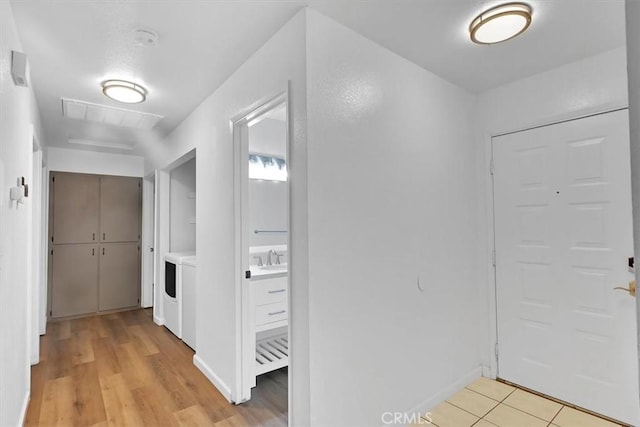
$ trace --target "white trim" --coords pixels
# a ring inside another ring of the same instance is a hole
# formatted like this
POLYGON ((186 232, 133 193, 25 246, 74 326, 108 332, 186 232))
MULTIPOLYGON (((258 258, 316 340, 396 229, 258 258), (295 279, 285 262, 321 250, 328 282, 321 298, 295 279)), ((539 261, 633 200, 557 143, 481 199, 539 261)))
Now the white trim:
POLYGON ((141 243, 142 251, 141 286, 141 293, 140 304, 142 308, 153 307, 153 293, 155 257, 151 250, 153 248, 154 232, 155 204, 154 192, 155 182, 155 175, 152 174, 142 179, 142 228, 141 235, 142 239, 141 243))
POLYGON ((200 357, 196 353, 193 357, 193 363, 210 381, 229 403, 235 403, 232 399, 232 395, 230 387, 220 379, 220 377, 214 373, 200 357))
MULTIPOLYGON (((233 399, 237 402, 243 402, 251 399, 251 388, 255 380, 255 372, 249 368, 255 357, 254 351, 255 343, 251 344, 252 327, 251 323, 250 308, 246 306, 250 298, 250 282, 244 277, 244 272, 249 269, 249 230, 247 226, 249 212, 242 207, 248 205, 248 160, 248 125, 260 120, 263 115, 277 106, 284 104, 288 110, 288 86, 284 91, 275 96, 264 98, 254 104, 244 112, 234 117, 231 121, 233 131, 234 173, 235 261, 236 276, 235 297, 236 310, 235 327, 235 348, 236 352, 235 365, 235 380, 233 386, 233 399)), ((287 150, 289 150, 289 134, 287 133, 287 150)))
MULTIPOLYGON (((493 138, 502 135, 524 131, 539 127, 548 126, 571 120, 576 120, 596 115, 604 114, 628 108, 628 104, 612 103, 603 104, 597 107, 582 109, 552 116, 538 120, 533 120, 528 124, 524 124, 516 128, 506 128, 484 133, 484 140, 485 165, 482 173, 485 175, 485 193, 487 229, 486 266, 488 272, 487 276, 490 330, 489 335, 490 339, 489 346, 490 363, 489 370, 489 378, 497 378, 499 374, 499 367, 495 355, 495 350, 498 342, 497 323, 497 306, 496 302, 497 294, 496 272, 492 260, 492 253, 495 249, 494 199, 492 167, 493 149, 493 138)), ((495 168, 499 169, 500 165, 494 166, 494 174, 495 168)))
POLYGON ((482 376, 483 367, 478 366, 467 373, 455 381, 444 387, 426 400, 407 411, 403 411, 407 414, 414 414, 419 413, 423 414, 430 411, 438 405, 446 400, 482 376))
POLYGON ((491 368, 487 366, 481 366, 482 376, 482 377, 487 378, 495 379, 495 377, 492 377, 491 372, 491 368))
POLYGON ((27 412, 29 407, 30 399, 30 389, 28 389, 25 393, 22 406, 21 409, 19 421, 16 425, 20 426, 24 425, 26 418, 27 412))
POLYGON ((155 280, 153 309, 154 317, 154 321, 159 325, 164 325, 164 254, 170 250, 169 222, 170 212, 169 196, 170 194, 170 175, 168 171, 164 170, 155 170, 155 219, 154 223, 155 233, 154 240, 155 280))
POLYGON ((46 335, 47 323, 49 315, 48 310, 48 279, 49 243, 48 239, 49 227, 49 176, 50 172, 47 166, 46 161, 43 156, 42 174, 41 179, 42 196, 41 198, 42 208, 41 250, 41 271, 39 296, 40 302, 39 331, 40 335, 46 335))

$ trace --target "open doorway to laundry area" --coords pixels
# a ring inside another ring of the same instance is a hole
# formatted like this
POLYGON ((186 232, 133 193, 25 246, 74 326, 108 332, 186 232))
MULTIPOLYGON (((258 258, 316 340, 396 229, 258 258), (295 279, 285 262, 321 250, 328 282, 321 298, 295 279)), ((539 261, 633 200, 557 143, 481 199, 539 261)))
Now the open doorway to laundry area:
POLYGON ((236 233, 237 249, 236 260, 240 293, 237 300, 241 318, 239 332, 241 351, 238 365, 240 377, 239 391, 235 401, 239 403, 250 400, 253 387, 265 387, 260 380, 261 376, 275 376, 275 384, 289 382, 287 371, 290 353, 289 292, 291 285, 289 278, 289 213, 288 140, 287 100, 286 93, 273 99, 234 122, 236 178, 236 233))

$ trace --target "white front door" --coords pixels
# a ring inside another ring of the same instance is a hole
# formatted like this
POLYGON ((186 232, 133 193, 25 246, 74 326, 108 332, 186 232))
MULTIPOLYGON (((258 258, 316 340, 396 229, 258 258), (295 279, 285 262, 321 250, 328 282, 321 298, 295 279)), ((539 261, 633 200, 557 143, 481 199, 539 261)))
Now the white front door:
POLYGON ((616 286, 627 286, 633 276, 628 269, 628 257, 633 256, 628 119, 628 112, 624 110, 576 120, 493 138, 497 308, 498 350, 498 374, 500 378, 625 422, 640 426, 635 300, 626 291, 614 290, 616 286))

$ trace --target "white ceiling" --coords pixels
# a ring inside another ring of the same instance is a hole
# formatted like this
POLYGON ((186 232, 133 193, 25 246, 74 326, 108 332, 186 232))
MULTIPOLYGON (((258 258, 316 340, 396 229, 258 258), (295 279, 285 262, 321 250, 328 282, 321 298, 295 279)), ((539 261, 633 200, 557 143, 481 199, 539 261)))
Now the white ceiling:
MULTIPOLYGON (((479 92, 607 50, 624 45, 624 0, 529 0, 535 12, 532 26, 525 34, 506 43, 492 46, 478 46, 469 42, 466 29, 470 20, 485 8, 497 3, 493 0, 209 0, 88 1, 12 0, 13 11, 31 67, 31 79, 41 111, 45 130, 44 139, 48 145, 78 148, 67 143, 69 138, 125 144, 167 133, 180 122, 291 17, 307 4, 413 62, 472 92, 479 92), (61 97, 147 112, 165 117, 153 131, 120 128, 105 124, 62 118, 60 101, 61 97), (123 78, 141 83, 150 91, 146 103, 129 106, 112 101, 102 95, 98 84, 107 78, 123 78), (134 46, 132 31, 137 28, 151 28, 159 34, 159 47, 143 48, 134 46)), ((87 149, 119 152, 114 149, 86 146, 87 149)))

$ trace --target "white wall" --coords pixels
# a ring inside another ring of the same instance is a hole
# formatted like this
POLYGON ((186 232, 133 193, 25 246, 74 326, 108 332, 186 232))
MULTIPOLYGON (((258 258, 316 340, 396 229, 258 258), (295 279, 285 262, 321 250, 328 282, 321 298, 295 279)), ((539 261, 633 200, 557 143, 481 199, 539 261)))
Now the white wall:
POLYGON ((11 50, 22 50, 9 1, 0 1, 0 160, 3 166, 0 172, 0 399, 0 426, 20 425, 25 414, 30 388, 30 339, 34 330, 37 334, 37 325, 31 325, 31 287, 29 282, 31 268, 31 217, 33 198, 27 199, 24 205, 18 207, 9 201, 9 188, 16 185, 17 178, 23 176, 27 178, 32 177, 32 136, 30 130, 32 124, 37 134, 42 135, 36 103, 31 89, 15 86, 10 75, 11 61, 11 50))
POLYGON ((170 171, 170 252, 196 251, 196 226, 195 222, 196 214, 196 159, 194 158, 170 171))
POLYGON ((48 167, 50 171, 82 173, 104 175, 143 177, 145 168, 144 157, 138 156, 96 152, 83 150, 67 149, 55 147, 48 147, 47 154, 48 167))
MULTIPOLYGON (((638 24, 640 20, 640 2, 635 0, 626 0, 626 9, 627 53, 628 62, 627 66, 628 74, 629 105, 632 173, 632 195, 634 212, 634 243, 636 264, 640 253, 640 28, 638 24)), ((638 332, 640 337, 640 298, 636 298, 638 310, 638 332)), ((640 266, 636 266, 636 274, 637 282, 640 282, 640 266)), ((640 346, 640 338, 638 341, 640 346)))
POLYGON ((286 245, 288 240, 288 233, 262 233, 256 234, 253 230, 273 230, 280 231, 287 230, 287 219, 288 206, 287 193, 288 187, 286 182, 258 180, 251 179, 249 182, 249 195, 250 246, 286 245))
POLYGON ((474 96, 313 11, 308 14, 308 53, 307 60, 309 251, 311 417, 313 425, 380 426, 383 412, 425 409, 480 374, 480 358, 475 343, 480 332, 475 273, 477 208, 475 194, 475 146, 471 131, 474 96), (418 290, 418 280, 425 290, 418 290))
POLYGON ((478 286, 476 296, 483 311, 484 332, 477 339, 481 350, 483 366, 491 367, 494 376, 496 366, 493 351, 495 340, 495 295, 493 271, 490 260, 493 247, 493 238, 491 182, 489 170, 491 136, 507 132, 622 107, 627 105, 626 53, 623 47, 579 61, 482 93, 477 99, 474 132, 478 153, 476 164, 477 175, 478 221, 478 286))
MULTIPOLYGON (((293 119, 290 128, 292 143, 291 167, 295 168, 299 177, 292 186, 291 204, 300 208, 295 212, 299 219, 306 209, 305 194, 306 147, 305 36, 305 12, 295 16, 193 112, 164 141, 155 141, 144 148, 148 171, 164 168, 193 149, 197 148, 197 216, 200 220, 196 225, 196 241, 198 252, 197 287, 197 336, 196 363, 225 393, 239 381, 238 352, 240 343, 236 338, 236 330, 239 326, 239 315, 236 311, 236 281, 234 223, 234 175, 233 144, 231 120, 247 113, 262 103, 290 88, 290 108, 293 119)), ((308 424, 303 418, 308 412, 308 370, 305 366, 308 359, 308 335, 305 322, 308 305, 305 292, 306 258, 306 221, 292 222, 291 226, 296 228, 298 240, 289 245, 299 258, 291 275, 292 324, 291 328, 292 356, 290 367, 294 380, 289 389, 290 397, 295 403, 290 406, 289 418, 292 425, 303 426, 308 424)))

